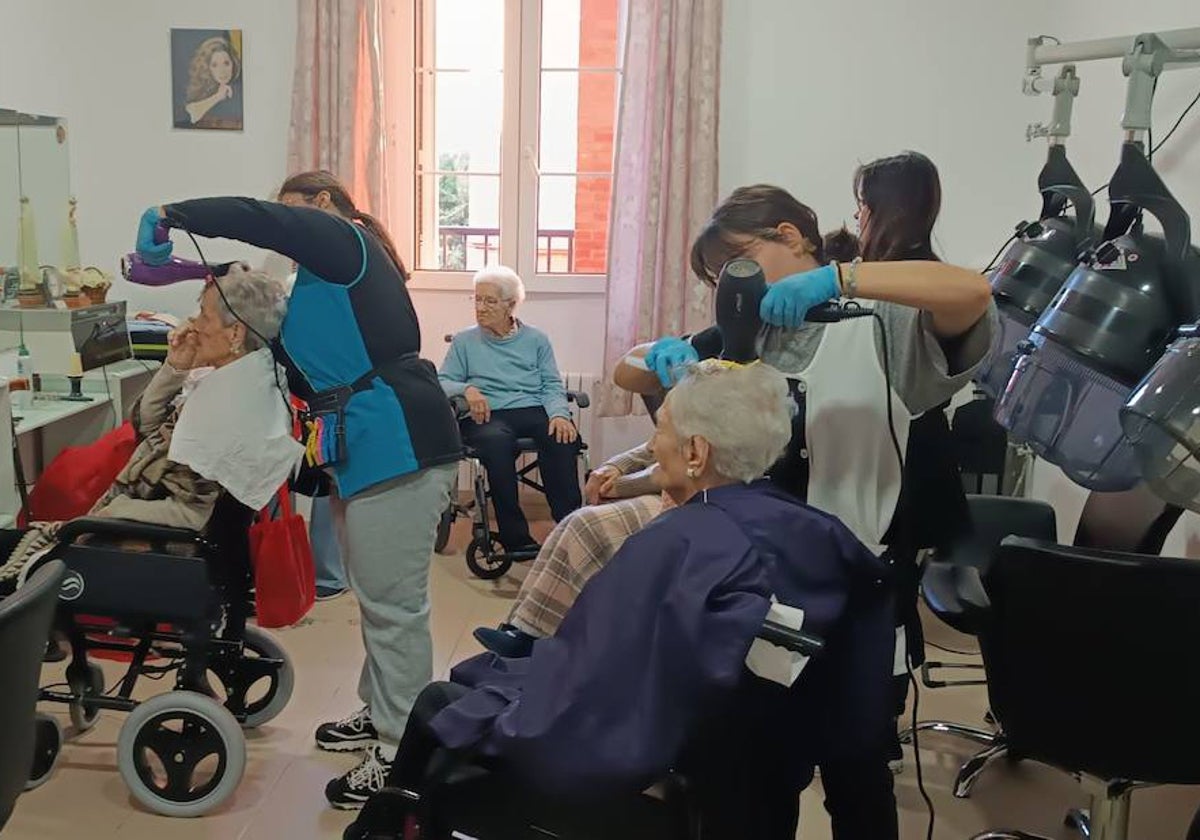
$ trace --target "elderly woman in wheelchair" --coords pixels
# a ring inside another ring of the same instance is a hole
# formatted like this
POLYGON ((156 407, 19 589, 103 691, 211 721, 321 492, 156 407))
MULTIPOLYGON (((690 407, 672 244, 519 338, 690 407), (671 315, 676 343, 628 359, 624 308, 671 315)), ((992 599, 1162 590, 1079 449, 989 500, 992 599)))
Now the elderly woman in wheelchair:
MULTIPOLYGON (((171 336, 167 358, 131 411, 138 446, 115 480, 87 517, 63 523, 34 523, 26 530, 0 532, 0 594, 17 588, 37 565, 56 557, 67 564, 56 624, 71 642, 72 660, 67 669, 67 691, 44 689, 41 699, 68 703, 76 730, 87 730, 103 708, 129 712, 117 749, 119 769, 137 800, 166 815, 193 816, 217 807, 237 785, 245 765, 245 746, 239 727, 263 724, 281 711, 292 689, 292 672, 284 651, 270 635, 245 624, 250 611, 248 529, 253 515, 282 483, 300 457, 268 343, 278 335, 286 306, 283 288, 267 275, 238 266, 203 289, 199 313, 171 336), (121 654, 132 663, 119 685, 105 694, 103 671, 87 658, 89 649, 121 654), (175 690, 140 703, 131 698, 138 676, 160 677, 175 672, 175 690), (207 671, 216 675, 221 692, 210 682, 207 671)), ((43 749, 55 754, 59 735, 50 730, 41 734, 43 749)), ((50 762, 42 762, 39 784, 49 772, 50 762)))
MULTIPOLYGON (((891 720, 885 692, 892 659, 891 601, 883 566, 837 519, 807 507, 759 478, 782 453, 791 434, 791 412, 784 377, 764 364, 740 367, 705 361, 668 395, 651 447, 666 491, 677 504, 624 543, 606 567, 592 578, 553 636, 536 641, 528 658, 508 660, 487 652, 454 668, 450 683, 432 683, 418 698, 384 791, 372 798, 346 838, 440 838, 457 829, 482 837, 515 836, 494 825, 523 806, 494 809, 490 828, 463 827, 461 802, 446 813, 453 777, 465 762, 478 762, 500 783, 516 779, 525 789, 573 801, 602 802, 635 795, 676 769, 686 772, 709 837, 793 838, 799 793, 812 777, 814 764, 885 737, 891 720), (769 619, 823 638, 827 649, 798 680, 806 659, 756 639, 769 619), (745 407, 735 418, 720 409, 730 403, 745 407)), ((603 819, 603 809, 579 812, 580 821, 603 819)), ((578 836, 598 837, 594 827, 578 836)))
POLYGON ((523 438, 532 439, 538 452, 538 467, 554 520, 559 521, 582 504, 576 461, 579 450, 578 433, 571 418, 568 400, 547 335, 515 318, 514 310, 524 297, 524 286, 518 274, 505 267, 486 267, 474 277, 476 326, 454 335, 439 375, 447 396, 464 398, 470 413, 461 423, 464 441, 473 450, 487 472, 491 500, 495 509, 500 541, 507 553, 536 553, 538 547, 530 534, 518 501, 517 440, 523 438))

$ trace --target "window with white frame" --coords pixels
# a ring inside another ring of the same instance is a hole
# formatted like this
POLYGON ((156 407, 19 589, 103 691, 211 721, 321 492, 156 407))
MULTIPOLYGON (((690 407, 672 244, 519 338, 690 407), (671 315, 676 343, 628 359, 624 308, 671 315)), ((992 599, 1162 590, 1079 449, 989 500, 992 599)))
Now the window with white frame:
POLYGON ((606 266, 624 0, 413 0, 412 169, 399 175, 412 180, 397 192, 411 197, 411 249, 417 273, 473 271, 492 262, 512 266, 524 277, 604 274, 606 266))

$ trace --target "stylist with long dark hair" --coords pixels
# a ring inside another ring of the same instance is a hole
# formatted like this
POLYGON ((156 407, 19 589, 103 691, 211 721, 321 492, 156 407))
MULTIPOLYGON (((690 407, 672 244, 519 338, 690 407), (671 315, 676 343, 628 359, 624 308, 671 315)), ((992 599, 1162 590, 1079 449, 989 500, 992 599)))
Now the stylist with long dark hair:
MULTIPOLYGON (((896 716, 902 716, 907 699, 908 679, 906 666, 919 667, 924 661, 924 641, 917 604, 919 581, 918 553, 925 549, 945 549, 970 529, 969 513, 946 414, 949 399, 910 421, 902 491, 886 541, 896 577, 897 624, 905 655, 897 657, 894 679, 896 716)), ((854 188, 863 261, 941 261, 932 246, 933 230, 941 210, 940 174, 931 160, 921 153, 908 151, 866 163, 855 171, 854 188)), ((944 355, 950 360, 962 354, 954 339, 944 341, 944 355)), ((896 763, 903 757, 898 739, 889 749, 889 758, 896 763)))
POLYGON ((139 229, 138 252, 149 262, 163 262, 170 256, 170 242, 155 243, 155 228, 162 224, 201 236, 231 238, 283 254, 299 267, 277 348, 293 393, 308 404, 304 422, 308 463, 331 473, 336 493, 334 513, 341 537, 350 585, 358 597, 366 659, 357 689, 364 707, 343 720, 318 727, 317 746, 333 750, 368 750, 361 764, 327 786, 326 795, 335 808, 359 808, 384 782, 416 695, 433 678, 428 595, 428 572, 439 515, 446 509, 462 449, 457 426, 432 364, 418 357, 421 339, 418 319, 406 287, 406 272, 387 233, 374 218, 358 210, 344 186, 328 172, 309 172, 290 177, 280 190, 278 203, 230 197, 186 201, 146 210, 139 229))
MULTIPOLYGON (((692 269, 700 280, 715 285, 723 266, 733 258, 752 258, 762 267, 768 286, 760 312, 764 324, 756 342, 760 359, 786 375, 797 411, 787 452, 768 474, 776 484, 816 508, 836 516, 874 552, 892 561, 890 540, 905 517, 900 504, 903 482, 895 446, 905 452, 914 419, 946 401, 965 385, 990 348, 994 320, 988 283, 976 271, 931 261, 854 262, 837 266, 826 263, 817 214, 784 190, 767 184, 737 188, 715 211, 692 245, 692 269), (837 298, 858 299, 878 316, 833 323, 806 322, 807 310, 837 298)), ((895 635, 858 640, 884 650, 879 672, 843 674, 823 685, 825 709, 833 721, 804 755, 767 740, 756 748, 754 773, 795 781, 792 791, 764 783, 759 798, 746 806, 776 813, 775 824, 784 827, 769 840, 793 836, 798 817, 798 795, 818 763, 835 840, 895 840, 899 830, 888 752, 897 735, 888 694, 895 635)), ((721 332, 714 326, 686 339, 667 337, 631 350, 631 356, 644 356, 644 365, 622 362, 614 373, 615 384, 637 393, 658 394, 674 383, 674 372, 725 349, 721 332)))

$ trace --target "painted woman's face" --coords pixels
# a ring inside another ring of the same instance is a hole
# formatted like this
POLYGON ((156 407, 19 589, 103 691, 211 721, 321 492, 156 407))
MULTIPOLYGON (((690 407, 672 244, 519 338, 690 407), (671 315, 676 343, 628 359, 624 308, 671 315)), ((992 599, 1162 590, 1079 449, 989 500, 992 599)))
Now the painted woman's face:
POLYGON ((229 84, 233 78, 234 66, 231 56, 223 50, 218 50, 211 55, 209 68, 213 78, 218 84, 229 84))

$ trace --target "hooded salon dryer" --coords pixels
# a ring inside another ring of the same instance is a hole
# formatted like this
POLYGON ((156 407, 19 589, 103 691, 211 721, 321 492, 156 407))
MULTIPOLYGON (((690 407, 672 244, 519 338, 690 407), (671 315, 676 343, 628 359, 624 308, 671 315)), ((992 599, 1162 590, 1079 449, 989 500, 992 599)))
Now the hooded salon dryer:
POLYGON ((1004 389, 1012 372, 1018 345, 1027 338, 1035 322, 1077 265, 1079 256, 1094 240, 1094 203, 1091 195, 1067 159, 1064 146, 1050 145, 1047 161, 1037 179, 1043 202, 1038 221, 1019 225, 1017 239, 1007 250, 989 277, 999 316, 999 327, 996 332, 992 351, 975 379, 979 387, 989 398, 996 399, 1004 389), (1066 216, 1068 202, 1074 209, 1074 217, 1066 216))
POLYGON ((1138 143, 1126 143, 1109 188, 1112 209, 1102 243, 1078 266, 1037 321, 1028 340, 1019 344, 1011 378, 998 403, 996 417, 1016 441, 1028 443, 1039 456, 1060 467, 1071 480, 1086 488, 1104 492, 1126 491, 1142 480, 1141 463, 1123 432, 1119 412, 1136 385, 1153 368, 1178 325, 1196 320, 1196 305, 1181 268, 1191 250, 1189 217, 1155 173, 1138 143), (1158 218, 1165 235, 1145 234, 1140 223, 1142 210, 1158 218))

